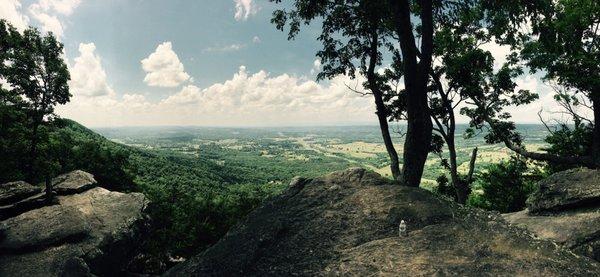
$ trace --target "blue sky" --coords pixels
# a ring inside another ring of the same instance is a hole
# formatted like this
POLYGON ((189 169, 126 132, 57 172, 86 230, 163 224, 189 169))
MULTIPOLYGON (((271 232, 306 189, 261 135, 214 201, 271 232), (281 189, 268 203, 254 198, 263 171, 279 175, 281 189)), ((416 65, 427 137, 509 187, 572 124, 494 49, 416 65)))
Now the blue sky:
MULTIPOLYGON (((65 56, 73 78, 70 85, 73 96, 71 103, 57 109, 59 115, 71 118, 89 126, 176 125, 239 126, 323 125, 376 123, 372 100, 349 91, 346 86, 358 82, 342 75, 330 81, 318 83, 314 79, 321 63, 314 56, 320 45, 316 39, 319 33, 319 25, 305 26, 296 40, 288 41, 286 34, 279 31, 269 22, 274 8, 283 7, 263 0, 1 0, 0 5, 0 18, 4 18, 20 29, 32 24, 44 31, 53 31, 65 45, 65 56)), ((536 122, 538 109, 555 107, 548 87, 544 86, 537 76, 524 75, 517 82, 524 88, 540 92, 541 100, 527 107, 511 110, 518 122, 536 122)), ((500 61, 508 49, 494 45, 486 45, 500 61)))
MULTIPOLYGON (((226 80, 242 65, 252 70, 267 69, 270 73, 278 75, 284 73, 299 75, 306 74, 310 69, 315 58, 314 54, 319 45, 310 32, 305 32, 295 41, 289 43, 283 33, 276 30, 269 21, 274 5, 266 1, 259 1, 260 11, 244 20, 235 20, 235 2, 222 0, 180 1, 149 0, 139 1, 87 1, 83 0, 73 15, 68 18, 64 39, 68 56, 73 59, 80 42, 93 42, 102 58, 104 67, 109 74, 109 80, 114 86, 126 91, 137 91, 148 90, 141 81, 145 74, 140 67, 140 61, 149 55, 161 43, 170 41, 189 75, 194 77, 195 84, 202 87, 226 80), (235 45, 240 49, 227 49, 235 45), (259 43, 253 41, 254 37, 258 37, 259 43)), ((148 95, 154 100, 166 93, 159 89, 155 89, 148 95)))

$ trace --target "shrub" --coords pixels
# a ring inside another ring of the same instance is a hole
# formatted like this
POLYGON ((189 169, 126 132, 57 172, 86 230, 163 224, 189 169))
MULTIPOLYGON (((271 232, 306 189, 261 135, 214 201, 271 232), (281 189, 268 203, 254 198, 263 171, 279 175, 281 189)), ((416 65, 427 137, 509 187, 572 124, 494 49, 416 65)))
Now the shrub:
POLYGON ((468 204, 474 206, 489 210, 494 210, 504 213, 522 210, 525 206, 525 201, 535 188, 535 182, 540 179, 542 174, 538 171, 534 170, 529 170, 526 162, 518 157, 512 157, 507 161, 503 161, 497 164, 493 164, 486 167, 476 178, 474 187, 477 189, 469 197, 468 204))

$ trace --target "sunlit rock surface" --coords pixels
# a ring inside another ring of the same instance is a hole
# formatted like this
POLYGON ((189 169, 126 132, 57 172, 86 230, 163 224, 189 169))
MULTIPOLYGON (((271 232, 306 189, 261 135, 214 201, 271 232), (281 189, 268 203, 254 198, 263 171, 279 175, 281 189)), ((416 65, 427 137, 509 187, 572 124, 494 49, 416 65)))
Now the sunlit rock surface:
POLYGON ((52 180, 54 184, 61 188, 64 195, 57 196, 55 204, 29 210, 0 222, 0 276, 84 276, 92 274, 104 276, 113 276, 120 273, 140 243, 147 219, 144 212, 149 201, 140 193, 128 193, 112 192, 100 187, 94 187, 96 182, 90 174, 80 171, 76 171, 52 180))
POLYGON ((526 230, 511 226, 499 215, 461 206, 421 189, 398 186, 374 173, 355 168, 314 179, 296 178, 285 193, 272 199, 254 211, 215 245, 196 257, 177 266, 167 272, 167 276, 280 276, 299 275, 304 276, 321 275, 386 276, 457 275, 476 276, 487 275, 520 276, 592 276, 600 274, 600 268, 593 260, 578 256, 550 241, 536 239, 526 230), (398 237, 398 225, 402 219, 407 223, 408 236, 398 237))
POLYGON ((576 253, 587 256, 600 262, 600 170, 575 169, 555 174, 540 183, 540 189, 528 199, 528 210, 503 215, 506 220, 518 226, 528 229, 541 238, 550 239, 572 250, 576 253))

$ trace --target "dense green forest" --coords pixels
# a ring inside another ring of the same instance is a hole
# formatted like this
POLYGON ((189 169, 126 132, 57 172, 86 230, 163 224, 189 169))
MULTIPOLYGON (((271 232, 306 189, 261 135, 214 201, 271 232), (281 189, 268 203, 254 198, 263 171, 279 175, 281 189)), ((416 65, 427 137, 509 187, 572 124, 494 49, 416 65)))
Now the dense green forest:
MULTIPOLYGON (((282 191, 293 177, 299 175, 312 177, 347 168, 350 164, 327 158, 309 163, 298 161, 285 162, 281 160, 267 162, 259 157, 253 162, 236 162, 237 157, 227 152, 218 152, 219 156, 231 158, 221 166, 207 155, 197 157, 170 150, 146 150, 113 142, 74 121, 66 119, 56 119, 48 134, 51 148, 59 150, 57 172, 61 173, 79 169, 92 173, 96 178, 101 186, 111 190, 143 192, 152 202, 150 211, 153 219, 152 239, 148 240, 148 251, 163 256, 167 251, 175 255, 189 256, 200 251, 220 238, 231 226, 265 199, 282 191)), ((24 173, 16 173, 9 176, 1 175, 6 180, 24 173)))

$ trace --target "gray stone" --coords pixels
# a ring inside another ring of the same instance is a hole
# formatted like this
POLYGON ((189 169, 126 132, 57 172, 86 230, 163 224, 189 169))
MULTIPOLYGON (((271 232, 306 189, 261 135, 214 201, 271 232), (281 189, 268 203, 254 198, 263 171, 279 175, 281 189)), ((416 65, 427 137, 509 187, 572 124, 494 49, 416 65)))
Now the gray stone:
MULTIPOLYGON (((59 205, 46 207, 38 210, 68 211, 58 215, 70 224, 79 221, 86 226, 87 235, 76 239, 57 239, 65 235, 23 234, 23 239, 27 236, 40 236, 46 239, 39 239, 45 242, 45 246, 32 246, 28 251, 8 253, 0 256, 0 276, 89 276, 93 274, 101 276, 114 276, 119 274, 121 270, 133 255, 140 242, 146 228, 147 218, 144 211, 149 201, 140 193, 127 193, 113 192, 97 187, 79 194, 56 196, 59 205)), ((50 219, 38 218, 26 224, 34 226, 40 226, 50 219)), ((26 229, 25 225, 5 228, 8 233, 15 228, 26 229)), ((46 227, 39 227, 39 232, 43 234, 46 227)), ((73 231, 66 231, 59 234, 78 233, 73 231)), ((75 224, 73 230, 82 229, 75 224)), ((25 245, 35 243, 20 242, 25 245)), ((27 213, 36 213, 37 209, 27 213)), ((66 226, 57 223, 57 226, 66 226)))
POLYGON ((530 213, 534 213, 553 212, 587 206, 600 205, 600 170, 595 170, 583 168, 578 168, 554 174, 547 178, 539 182, 539 190, 534 193, 527 201, 528 209, 530 213))
POLYGON ((273 198, 249 214, 247 218, 229 231, 218 243, 199 255, 176 266, 166 273, 167 276, 347 276, 421 276, 440 275, 479 276, 483 275, 524 276, 599 276, 600 266, 591 260, 577 255, 547 240, 535 239, 530 232, 510 225, 498 214, 462 206, 419 188, 403 187, 370 171, 356 168, 313 179, 295 180, 294 186, 279 196, 273 198), (398 223, 404 219, 408 226, 408 236, 398 238, 398 223), (340 189, 328 189, 337 185, 340 189))
POLYGON ((508 222, 528 230, 541 238, 551 240, 581 255, 600 261, 600 170, 595 170, 580 168, 557 173, 539 183, 540 188, 528 200, 528 210, 503 215, 508 222))
POLYGON ((6 220, 4 227, 5 239, 0 244, 0 250, 14 252, 24 252, 34 249, 41 249, 51 245, 57 245, 80 240, 88 234, 89 228, 86 224, 82 215, 76 208, 56 205, 45 207, 27 212, 15 217, 6 220))
POLYGON ((41 188, 32 185, 26 182, 22 181, 16 181, 18 182, 13 182, 2 184, 0 184, 0 206, 8 205, 26 198, 32 196, 41 192, 41 188))
POLYGON ((45 206, 53 204, 56 204, 55 193, 53 193, 53 197, 49 203, 47 196, 45 192, 41 192, 24 199, 9 205, 0 206, 0 220, 3 220, 7 218, 16 216, 25 212, 45 206))
POLYGON ((92 174, 79 170, 77 170, 58 176, 52 180, 53 190, 59 195, 65 195, 79 193, 90 189, 96 186, 97 183, 92 174))

